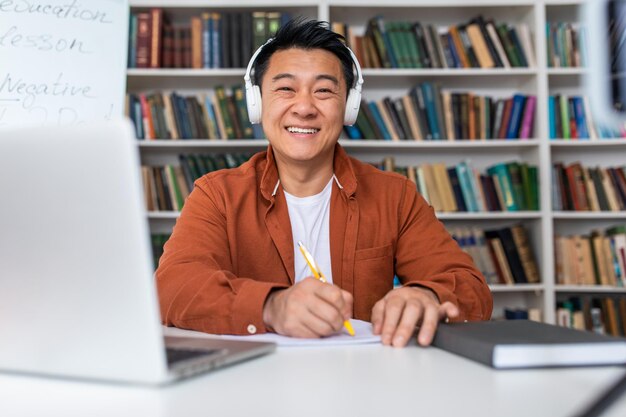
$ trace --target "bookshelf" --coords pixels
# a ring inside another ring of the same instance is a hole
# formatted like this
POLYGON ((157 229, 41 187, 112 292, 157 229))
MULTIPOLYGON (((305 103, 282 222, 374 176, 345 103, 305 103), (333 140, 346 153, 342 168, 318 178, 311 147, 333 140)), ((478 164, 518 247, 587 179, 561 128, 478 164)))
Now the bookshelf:
MULTIPOLYGON (((620 164, 621 151, 626 149, 626 140, 579 141, 549 138, 548 96, 552 94, 583 95, 583 81, 587 71, 581 67, 549 67, 547 57, 546 22, 578 22, 584 0, 478 0, 469 5, 465 0, 395 0, 384 2, 377 0, 344 0, 292 1, 286 5, 270 0, 225 1, 191 0, 130 0, 131 11, 146 11, 153 7, 163 7, 175 20, 182 21, 202 11, 282 11, 328 21, 340 21, 349 25, 356 33, 363 34, 366 21, 377 15, 383 15, 386 21, 416 21, 442 26, 455 25, 481 14, 499 21, 516 24, 527 24, 531 31, 537 66, 532 67, 483 69, 477 68, 452 69, 446 68, 364 68, 364 99, 371 100, 401 96, 418 83, 426 81, 439 83, 442 88, 504 98, 516 93, 533 95, 537 97, 533 134, 528 140, 427 141, 339 140, 350 154, 367 162, 380 162, 385 156, 393 156, 397 165, 402 166, 438 161, 450 166, 468 158, 480 172, 497 162, 521 161, 538 166, 540 210, 535 211, 460 213, 440 213, 439 217, 447 227, 474 226, 483 229, 507 227, 520 223, 527 227, 531 246, 538 264, 541 282, 537 284, 491 285, 494 296, 494 317, 503 316, 503 308, 537 308, 541 310, 543 321, 556 323, 555 305, 558 300, 571 294, 626 293, 622 288, 556 285, 553 237, 555 233, 587 233, 594 228, 603 228, 626 223, 626 212, 564 212, 551 210, 551 166, 556 161, 615 166, 620 164)), ((127 73, 127 90, 131 93, 175 90, 183 95, 205 91, 219 85, 231 86, 242 82, 244 68, 210 69, 146 69, 130 68, 127 73)), ((138 142, 143 164, 152 165, 176 163, 178 153, 256 152, 268 146, 266 140, 146 140, 138 142)), ((169 233, 179 214, 175 212, 149 212, 152 233, 169 233)))

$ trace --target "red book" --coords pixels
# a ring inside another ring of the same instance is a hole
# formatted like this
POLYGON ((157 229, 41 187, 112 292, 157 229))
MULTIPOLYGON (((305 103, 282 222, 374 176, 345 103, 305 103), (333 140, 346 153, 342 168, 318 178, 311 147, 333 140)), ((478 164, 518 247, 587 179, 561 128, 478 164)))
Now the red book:
POLYGON ((172 46, 173 64, 174 68, 183 68, 183 46, 184 48, 183 41, 183 29, 179 27, 173 27, 173 42, 172 46))
POLYGON ((509 122, 511 116, 511 112, 513 103, 513 98, 505 99, 504 109, 502 115, 502 122, 500 126, 500 129, 498 133, 497 138, 502 139, 506 139, 506 132, 509 122))
POLYGON ((152 118, 152 113, 147 98, 144 94, 139 94, 139 98, 141 107, 142 117, 142 121, 144 128, 144 139, 153 139, 156 137, 153 123, 152 118))
POLYGON ((163 27, 162 46, 162 59, 161 66, 164 68, 174 68, 174 29, 170 24, 164 23, 163 27))
POLYGON ((150 66, 151 58, 151 35, 152 31, 151 14, 147 12, 137 13, 137 22, 136 65, 137 68, 147 68, 150 66))
POLYGON ((573 204, 576 211, 585 211, 589 210, 587 194, 583 178, 582 177, 582 167, 580 163, 574 163, 565 168, 569 185, 570 193, 573 204))
POLYGON ((192 68, 192 43, 191 26, 185 26, 182 30, 182 62, 184 68, 192 68))

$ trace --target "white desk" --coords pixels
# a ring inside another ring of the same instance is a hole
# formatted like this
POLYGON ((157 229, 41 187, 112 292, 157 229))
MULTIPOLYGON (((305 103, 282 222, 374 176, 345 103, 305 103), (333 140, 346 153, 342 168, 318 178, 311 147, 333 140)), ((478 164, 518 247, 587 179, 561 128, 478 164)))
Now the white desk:
MULTIPOLYGON (((283 348, 272 354, 169 386, 160 388, 126 386, 4 374, 0 374, 0 416, 77 416, 84 417, 107 416, 159 417, 228 416, 248 417, 279 416, 300 417, 365 416, 493 416, 504 417, 525 416, 548 417, 571 416, 621 376, 624 370, 617 367, 497 371, 434 348, 421 348, 414 346, 398 349, 376 345, 314 348, 283 348)), ((607 417, 626 416, 626 398, 621 398, 617 410, 611 410, 607 417)))

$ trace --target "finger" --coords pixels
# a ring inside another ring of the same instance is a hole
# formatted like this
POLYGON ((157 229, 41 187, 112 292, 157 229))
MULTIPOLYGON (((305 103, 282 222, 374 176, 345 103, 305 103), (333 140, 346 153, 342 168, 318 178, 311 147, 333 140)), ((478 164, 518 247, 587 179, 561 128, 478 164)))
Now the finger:
POLYGON ((455 318, 459 316, 460 312, 457 306, 452 303, 448 301, 442 304, 439 308, 439 321, 443 320, 447 318, 455 318))
POLYGON ((397 297, 387 299, 384 311, 384 317, 381 334, 381 340, 383 345, 389 345, 397 327, 405 304, 405 300, 397 297))
POLYGON ((393 336, 392 343, 393 347, 403 347, 405 346, 415 330, 416 324, 421 318, 424 308, 421 302, 414 302, 407 302, 402 312, 402 316, 393 336))
POLYGON ((318 299, 316 303, 313 303, 307 306, 309 314, 315 318, 315 320, 321 322, 317 324, 313 321, 309 322, 313 329, 318 330, 321 334, 326 335, 334 333, 341 330, 344 320, 342 312, 340 311, 334 306, 322 300, 318 299), (321 323, 326 324, 323 327, 321 323))
POLYGON ((424 312, 424 316, 421 324, 417 339, 419 344, 422 346, 427 346, 431 343, 435 333, 439 320, 440 306, 432 304, 427 306, 424 312))
POLYGON ((323 283, 319 283, 323 284, 315 288, 314 291, 315 296, 327 303, 335 307, 340 313, 345 307, 344 290, 340 289, 339 287, 323 283))
POLYGON ((344 302, 344 307, 342 311, 344 320, 348 320, 352 318, 353 306, 353 298, 352 294, 344 290, 342 290, 342 295, 344 302))
POLYGON ((381 333, 384 316, 385 303, 385 299, 383 298, 376 303, 372 309, 371 320, 373 327, 373 334, 377 335, 381 333))
POLYGON ((339 314, 334 315, 334 320, 329 320, 323 317, 316 311, 310 311, 309 314, 305 315, 302 320, 303 324, 317 336, 315 337, 321 337, 330 335, 336 333, 341 330, 343 324, 343 320, 339 314))

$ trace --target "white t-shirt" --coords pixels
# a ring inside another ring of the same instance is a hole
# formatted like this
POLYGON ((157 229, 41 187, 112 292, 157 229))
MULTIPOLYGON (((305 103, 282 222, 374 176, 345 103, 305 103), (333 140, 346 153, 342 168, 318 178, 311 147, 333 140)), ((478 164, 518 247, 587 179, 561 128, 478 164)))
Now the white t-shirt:
POLYGON ((330 202, 334 178, 333 177, 319 194, 305 197, 296 197, 286 192, 285 193, 291 225, 293 238, 295 267, 295 283, 305 278, 313 275, 296 242, 301 241, 311 254, 329 283, 333 283, 331 264, 329 234, 330 202))

